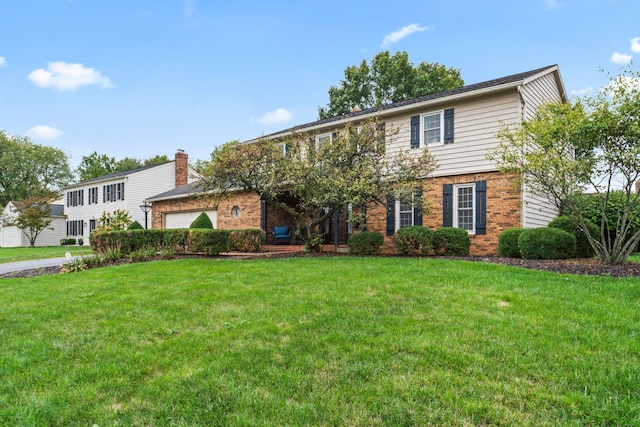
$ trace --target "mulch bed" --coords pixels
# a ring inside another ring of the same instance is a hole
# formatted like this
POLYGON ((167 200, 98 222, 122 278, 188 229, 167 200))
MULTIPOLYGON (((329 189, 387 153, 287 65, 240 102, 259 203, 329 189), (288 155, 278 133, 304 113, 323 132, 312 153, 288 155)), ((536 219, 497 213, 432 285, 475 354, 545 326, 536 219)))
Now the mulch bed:
MULTIPOLYGON (((640 263, 634 262, 628 262, 618 265, 604 265, 593 259, 545 260, 531 260, 497 257, 486 257, 469 256, 465 257, 435 257, 433 258, 493 263, 551 272, 579 275, 619 277, 640 277, 640 263)), ((0 278, 29 278, 43 275, 60 273, 60 267, 48 267, 30 270, 21 271, 0 275, 0 278)), ((265 256, 263 253, 262 257, 276 258, 291 257, 343 256, 348 255, 325 252, 321 254, 306 254, 302 252, 290 252, 288 253, 281 253, 265 256)), ((238 255, 224 255, 224 258, 240 260, 254 258, 246 254, 238 255)), ((117 264, 128 263, 129 259, 123 259, 117 264)), ((193 258, 198 256, 190 255, 180 258, 193 258)))

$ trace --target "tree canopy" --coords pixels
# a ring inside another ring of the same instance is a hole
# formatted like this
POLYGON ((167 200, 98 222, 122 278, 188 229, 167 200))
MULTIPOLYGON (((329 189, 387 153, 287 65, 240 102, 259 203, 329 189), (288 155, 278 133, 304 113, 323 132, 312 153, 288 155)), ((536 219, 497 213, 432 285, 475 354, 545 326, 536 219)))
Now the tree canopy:
POLYGON ((67 156, 63 151, 52 147, 35 144, 26 137, 13 135, 0 130, 0 202, 4 207, 11 200, 17 201, 24 200, 29 197, 55 194, 72 180, 72 175, 67 156))
POLYGON ((409 60, 407 52, 398 52, 391 56, 387 50, 377 54, 369 64, 364 59, 359 66, 348 66, 343 73, 345 77, 338 86, 331 86, 329 90, 329 102, 327 106, 319 108, 319 120, 349 113, 354 108, 364 109, 393 103, 459 87, 465 84, 459 70, 435 63, 421 62, 417 67, 409 60))
POLYGON ((357 206, 376 202, 384 204, 387 196, 394 195, 405 200, 412 195, 416 181, 429 175, 435 170, 436 164, 432 155, 425 150, 419 156, 401 151, 390 153, 386 150, 385 138, 393 138, 397 130, 385 129, 378 121, 370 121, 356 126, 349 124, 343 129, 337 129, 330 141, 317 140, 316 135, 307 133, 294 133, 279 139, 261 138, 251 143, 230 142, 213 150, 210 162, 200 162, 195 166, 202 178, 201 182, 203 194, 216 200, 228 197, 236 191, 247 191, 257 193, 262 200, 287 212, 300 230, 305 230, 307 234, 302 236, 306 247, 311 250, 318 250, 320 246, 320 226, 338 210, 344 210, 348 205, 357 206))
POLYGON ((110 157, 104 154, 99 154, 96 150, 89 155, 83 157, 76 171, 81 181, 84 181, 113 173, 137 169, 142 167, 158 165, 171 161, 166 155, 157 155, 143 160, 127 157, 117 161, 114 157, 110 157))
POLYGON ((23 201, 15 202, 16 208, 16 217, 11 219, 4 217, 3 222, 7 225, 13 225, 22 231, 29 241, 31 247, 34 247, 38 236, 46 229, 54 229, 50 226, 53 221, 51 217, 52 210, 51 203, 56 199, 56 195, 35 195, 26 197, 23 201))
POLYGON ((640 176, 640 75, 635 71, 628 69, 620 75, 612 78, 609 86, 595 95, 561 104, 556 103, 543 106, 535 117, 520 124, 503 128, 498 135, 501 142, 498 149, 489 157, 495 160, 503 171, 518 173, 525 185, 534 193, 548 197, 561 209, 577 217, 582 228, 601 262, 611 264, 623 263, 637 246, 640 239, 640 230, 636 226, 639 212, 636 207, 640 201, 634 187, 640 176), (584 220, 585 212, 592 211, 594 201, 597 205, 600 239, 591 237, 584 220), (586 193, 592 193, 596 197, 580 197, 586 193))

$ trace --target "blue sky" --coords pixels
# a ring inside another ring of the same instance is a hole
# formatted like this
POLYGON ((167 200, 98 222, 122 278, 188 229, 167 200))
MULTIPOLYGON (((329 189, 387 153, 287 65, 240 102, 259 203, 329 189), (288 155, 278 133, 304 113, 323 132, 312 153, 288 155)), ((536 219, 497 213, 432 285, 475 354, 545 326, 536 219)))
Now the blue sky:
POLYGON ((636 0, 516 0, 383 1, 349 2, 328 0, 320 2, 179 0, 22 0, 4 2, 0 9, 0 130, 31 137, 34 142, 65 150, 75 168, 83 156, 95 151, 118 158, 128 157, 144 158, 166 153, 171 159, 176 149, 184 149, 192 159, 207 159, 215 146, 234 139, 244 140, 317 119, 317 107, 328 103, 328 88, 339 83, 346 67, 370 59, 381 50, 407 51, 412 63, 436 62, 460 69, 467 85, 557 63, 569 95, 604 85, 608 79, 600 69, 616 72, 622 64, 640 56, 640 3, 636 0))

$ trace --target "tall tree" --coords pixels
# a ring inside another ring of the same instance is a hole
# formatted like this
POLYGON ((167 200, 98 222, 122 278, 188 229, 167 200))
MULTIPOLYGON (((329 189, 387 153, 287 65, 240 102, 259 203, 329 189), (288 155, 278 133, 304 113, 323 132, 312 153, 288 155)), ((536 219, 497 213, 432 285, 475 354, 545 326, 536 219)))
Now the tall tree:
POLYGON ((350 204, 356 207, 372 203, 384 204, 388 195, 396 195, 404 201, 413 196, 416 183, 433 172, 436 166, 433 156, 425 150, 420 156, 400 151, 393 153, 386 152, 385 138, 393 138, 397 132, 383 127, 375 120, 356 127, 349 125, 335 134, 331 141, 316 141, 315 136, 305 133, 294 133, 278 140, 262 138, 253 143, 231 142, 215 149, 209 162, 200 162, 195 166, 202 177, 201 182, 204 196, 219 200, 241 190, 255 193, 268 203, 278 207, 289 214, 299 229, 307 231, 303 238, 307 249, 317 250, 321 247, 320 226, 338 210, 344 210, 350 204))
POLYGON ((324 119, 348 113, 355 108, 364 109, 388 104, 459 87, 464 84, 459 70, 435 63, 421 63, 416 67, 409 60, 407 52, 398 52, 391 56, 387 50, 377 54, 372 60, 370 65, 364 59, 360 65, 347 67, 344 72, 345 79, 340 82, 339 86, 331 86, 329 90, 329 104, 325 107, 319 107, 319 119, 324 119))
POLYGON ((560 208, 576 216, 591 245, 602 263, 613 264, 623 263, 637 246, 640 239, 640 229, 635 228, 640 213, 637 208, 640 201, 640 194, 635 191, 635 184, 640 178, 640 74, 630 69, 624 73, 611 79, 610 85, 595 96, 563 104, 550 104, 541 108, 535 117, 516 126, 505 127, 497 135, 502 140, 497 150, 489 156, 505 171, 517 173, 525 184, 533 193, 548 197, 560 208), (584 221, 584 214, 589 208, 585 205, 594 201, 598 204, 601 233, 599 238, 592 238, 584 221), (584 193, 593 193, 593 197, 584 197, 584 193), (611 216, 612 209, 616 214, 611 216))
POLYGON ((73 179, 67 156, 63 151, 56 148, 32 143, 27 137, 12 135, 0 130, 0 203, 4 206, 11 200, 23 200, 28 197, 56 192, 69 183, 73 179))
POLYGON ((116 167, 117 163, 115 159, 104 154, 100 154, 96 151, 95 151, 87 156, 83 156, 79 165, 76 169, 76 173, 79 175, 80 181, 84 181, 88 180, 116 172, 116 167))
POLYGON ((171 161, 168 156, 164 155, 155 155, 157 156, 150 157, 144 160, 143 162, 143 166, 152 166, 159 165, 170 162, 171 161))

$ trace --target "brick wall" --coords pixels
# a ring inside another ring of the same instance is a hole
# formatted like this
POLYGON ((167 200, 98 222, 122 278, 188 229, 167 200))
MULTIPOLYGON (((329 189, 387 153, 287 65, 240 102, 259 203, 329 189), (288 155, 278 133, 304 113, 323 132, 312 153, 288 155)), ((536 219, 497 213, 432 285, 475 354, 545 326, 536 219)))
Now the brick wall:
MULTIPOLYGON (((482 180, 486 180, 486 221, 487 231, 485 235, 471 235, 471 255, 497 255, 498 234, 506 228, 521 226, 521 194, 514 189, 514 175, 494 173, 487 173, 463 175, 430 179, 425 182, 423 188, 423 195, 430 208, 430 213, 423 213, 423 224, 434 230, 442 226, 442 185, 447 184, 458 184, 471 183, 482 180)), ((385 251, 389 252, 393 251, 393 245, 390 237, 386 236, 386 207, 379 205, 372 205, 367 208, 367 230, 372 231, 379 231, 385 235, 385 251)))
POLYGON ((183 151, 180 150, 175 153, 175 188, 188 184, 188 166, 188 155, 183 151))

